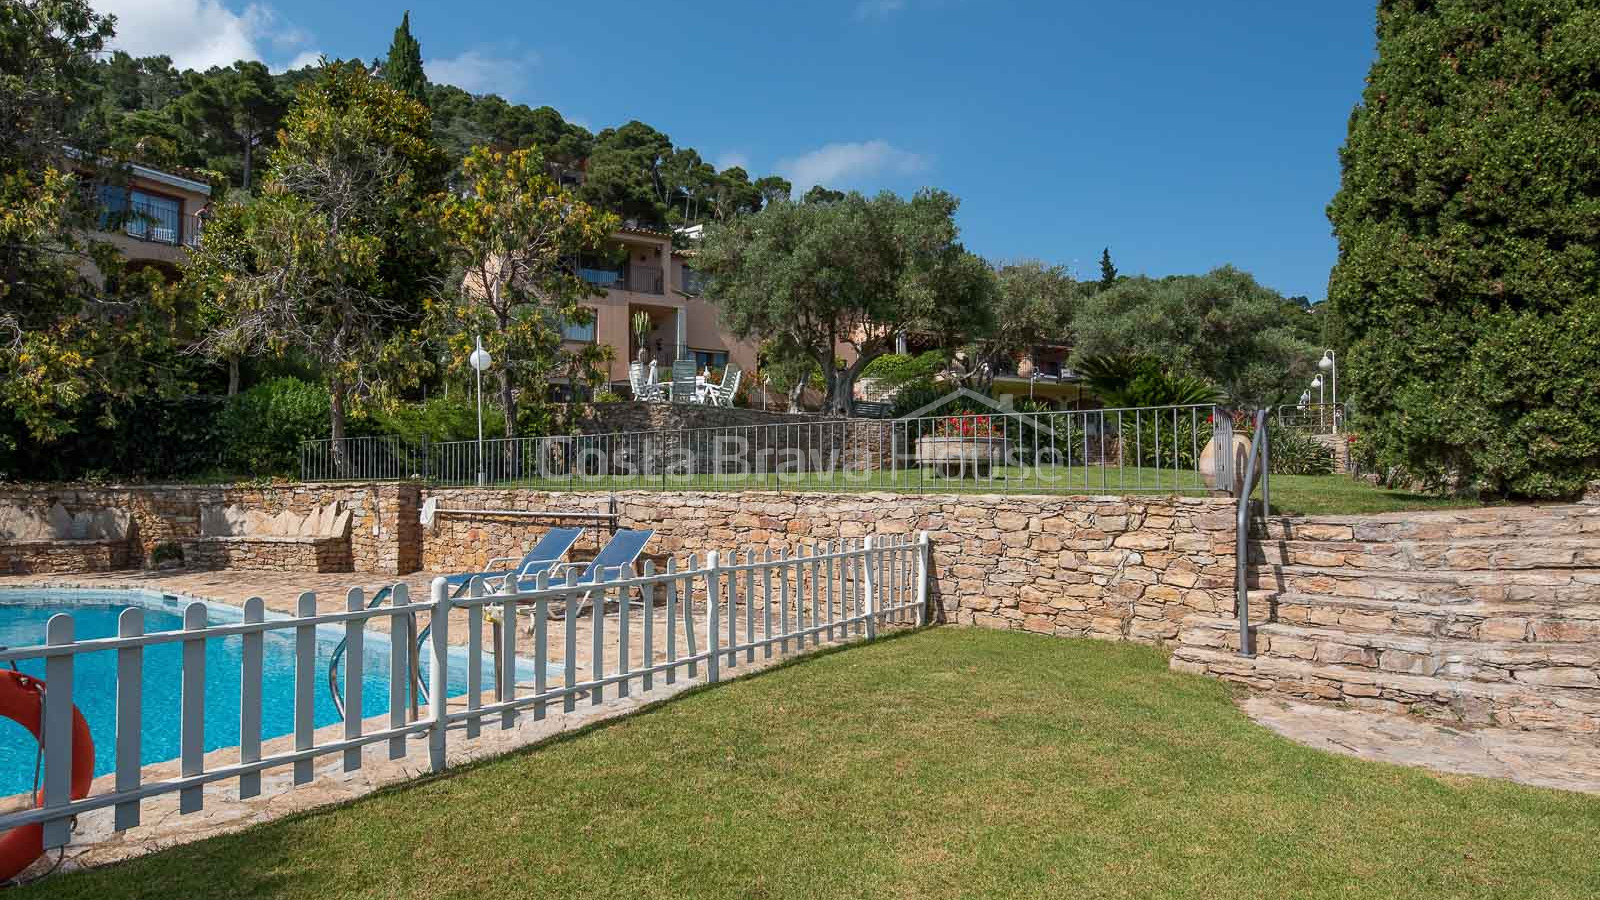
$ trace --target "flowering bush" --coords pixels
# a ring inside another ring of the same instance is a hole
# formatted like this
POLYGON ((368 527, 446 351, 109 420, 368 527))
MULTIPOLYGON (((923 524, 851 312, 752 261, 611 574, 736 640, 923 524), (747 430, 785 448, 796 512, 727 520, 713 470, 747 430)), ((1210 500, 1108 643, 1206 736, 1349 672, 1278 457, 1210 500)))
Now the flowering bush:
POLYGON ((933 436, 973 438, 1004 436, 1004 429, 996 427, 992 417, 987 415, 956 415, 935 420, 932 432, 933 436))

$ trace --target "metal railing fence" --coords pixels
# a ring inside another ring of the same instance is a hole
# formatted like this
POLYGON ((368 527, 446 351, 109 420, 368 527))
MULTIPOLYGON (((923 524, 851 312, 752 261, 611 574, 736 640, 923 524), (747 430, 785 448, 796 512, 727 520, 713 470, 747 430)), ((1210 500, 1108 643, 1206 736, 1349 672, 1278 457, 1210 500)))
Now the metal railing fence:
POLYGON ((485 485, 560 490, 881 490, 908 493, 950 492, 1103 493, 1202 493, 1210 488, 1197 465, 1219 422, 1232 414, 1210 404, 1165 407, 1029 412, 1005 410, 890 420, 846 419, 673 430, 412 444, 397 438, 356 438, 345 442, 311 441, 302 446, 302 478, 308 481, 416 478, 442 485, 485 485))
POLYGON ((1346 416, 1346 408, 1344 403, 1330 404, 1283 405, 1276 408, 1274 419, 1279 426, 1301 430, 1316 434, 1336 434, 1345 430, 1346 416))
POLYGON ((0 649, 0 664, 43 664, 42 792, 37 806, 0 815, 0 830, 41 823, 47 850, 67 844, 75 816, 110 807, 117 832, 140 825, 143 802, 175 792, 180 815, 202 810, 208 784, 236 780, 239 799, 262 793, 262 772, 291 767, 290 791, 315 779, 318 759, 338 754, 344 772, 362 769, 366 747, 382 745, 391 761, 406 758, 413 738, 426 741, 428 765, 435 773, 447 767, 447 741, 476 738, 487 724, 512 729, 524 714, 540 721, 557 706, 570 713, 581 699, 593 707, 684 678, 716 682, 728 673, 780 655, 799 654, 827 642, 874 638, 881 627, 927 623, 930 548, 926 533, 812 546, 792 554, 766 550, 669 560, 663 570, 649 562, 598 585, 550 586, 547 572, 536 582, 491 593, 481 577, 472 580, 464 596, 453 597, 443 577, 433 581, 429 598, 412 602, 403 583, 390 588, 387 605, 368 606, 360 589, 349 590, 343 612, 319 612, 315 593, 301 593, 292 616, 269 616, 260 597, 246 601, 240 622, 210 625, 205 602, 187 604, 181 630, 145 633, 143 609, 129 608, 120 613, 118 637, 77 640, 69 613, 49 618, 44 646, 0 649), (115 720, 112 733, 90 735, 114 748, 114 779, 107 788, 71 797, 76 678, 83 655, 115 653, 115 720), (224 765, 207 756, 206 690, 229 680, 207 679, 218 658, 207 646, 221 640, 239 641, 238 744, 224 765), (169 675, 178 682, 179 775, 147 780, 141 741, 144 717, 174 685, 156 682, 169 675), (281 740, 264 732, 264 678, 277 672, 262 652, 271 635, 292 654, 292 731, 281 740), (344 637, 343 725, 315 727, 315 701, 326 661, 318 658, 319 630, 332 628, 344 637), (367 658, 369 626, 386 617, 393 640, 378 651, 389 661, 381 698, 363 697, 367 658), (180 643, 178 670, 149 671, 144 664, 149 647, 180 643), (425 653, 417 660, 408 639, 419 615, 427 617, 425 653), (484 622, 490 617, 529 627, 496 627, 486 647, 484 622), (417 705, 418 675, 426 676, 425 708, 417 705), (451 632, 465 624, 465 641, 452 646, 451 632), (580 620, 589 630, 580 643, 580 620))

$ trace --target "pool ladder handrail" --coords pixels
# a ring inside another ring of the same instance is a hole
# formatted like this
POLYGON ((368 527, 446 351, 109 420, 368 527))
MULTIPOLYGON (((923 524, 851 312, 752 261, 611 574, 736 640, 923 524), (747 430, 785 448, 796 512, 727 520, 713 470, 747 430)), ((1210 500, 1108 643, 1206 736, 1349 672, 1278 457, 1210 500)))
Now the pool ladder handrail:
MULTIPOLYGON (((420 651, 431 630, 431 621, 417 636, 415 641, 408 640, 411 674, 410 708, 413 721, 417 718, 419 702, 428 702, 428 688, 420 669, 420 651)), ((346 650, 347 638, 342 638, 331 655, 327 672, 328 691, 340 718, 344 720, 346 712, 339 686, 338 671, 340 662, 346 650)), ((394 587, 386 586, 378 591, 367 605, 368 609, 378 607, 391 596, 394 587)), ((407 617, 409 632, 416 633, 416 616, 414 612, 407 617)), ((398 639, 392 634, 390 640, 398 639)))

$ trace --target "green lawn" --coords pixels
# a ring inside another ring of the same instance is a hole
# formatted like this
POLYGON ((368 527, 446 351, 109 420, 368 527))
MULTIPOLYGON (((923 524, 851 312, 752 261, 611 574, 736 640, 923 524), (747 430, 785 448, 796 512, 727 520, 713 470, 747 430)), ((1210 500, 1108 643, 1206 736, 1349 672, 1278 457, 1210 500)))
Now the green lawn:
POLYGON ((1484 504, 1474 499, 1408 492, 1375 487, 1367 482, 1343 476, 1298 476, 1276 475, 1271 477, 1272 513, 1303 515, 1364 514, 1418 510, 1475 507, 1484 504))
POLYGON ((1592 898, 1600 896, 1600 798, 1485 780, 1441 776, 1307 750, 1253 725, 1233 706, 1224 683, 1168 672, 1162 654, 1148 648, 971 629, 940 628, 837 652, 698 693, 552 743, 329 810, 292 818, 96 871, 54 879, 14 895, 20 898, 325 898, 736 897, 1341 898, 1592 898))

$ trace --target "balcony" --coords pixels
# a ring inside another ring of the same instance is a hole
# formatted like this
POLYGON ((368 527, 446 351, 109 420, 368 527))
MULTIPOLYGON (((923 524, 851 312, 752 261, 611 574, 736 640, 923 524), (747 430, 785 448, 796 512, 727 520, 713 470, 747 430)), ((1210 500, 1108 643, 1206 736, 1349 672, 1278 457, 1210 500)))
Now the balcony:
POLYGON ((578 270, 579 277, 602 289, 627 291, 635 293, 661 295, 665 294, 663 271, 659 266, 631 264, 618 268, 601 268, 589 266, 580 266, 578 270))
POLYGON ((193 248, 198 246, 204 220, 194 215, 184 215, 170 204, 154 203, 131 199, 120 210, 107 206, 102 208, 101 228, 108 231, 118 231, 135 240, 170 246, 185 246, 193 248))

